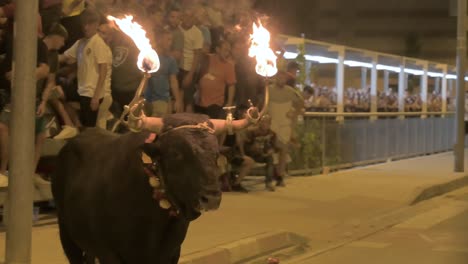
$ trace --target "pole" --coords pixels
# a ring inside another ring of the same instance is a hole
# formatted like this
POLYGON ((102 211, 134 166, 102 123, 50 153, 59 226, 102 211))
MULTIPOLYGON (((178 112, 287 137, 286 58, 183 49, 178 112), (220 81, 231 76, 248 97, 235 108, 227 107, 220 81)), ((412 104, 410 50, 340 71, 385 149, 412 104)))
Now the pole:
POLYGON ((14 74, 12 84, 12 108, 10 126, 10 172, 8 192, 8 209, 9 220, 7 225, 6 242, 6 264, 29 264, 31 260, 31 244, 33 197, 34 150, 35 106, 36 79, 35 75, 37 52, 37 26, 38 6, 37 0, 16 0, 16 9, 15 13, 13 66, 14 74))
POLYGON ((458 0, 458 7, 457 43, 457 92, 456 96, 457 100, 456 109, 456 142, 454 147, 455 165, 455 172, 464 172, 464 139, 465 135, 464 126, 465 84, 466 62, 466 35, 467 33, 465 29, 467 4, 467 0, 458 0))

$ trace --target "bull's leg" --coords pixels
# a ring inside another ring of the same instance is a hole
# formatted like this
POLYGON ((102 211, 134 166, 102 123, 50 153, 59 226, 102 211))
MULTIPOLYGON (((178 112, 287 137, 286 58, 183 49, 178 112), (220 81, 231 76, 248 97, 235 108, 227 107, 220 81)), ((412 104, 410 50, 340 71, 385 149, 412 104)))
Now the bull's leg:
POLYGON ((174 220, 167 228, 165 232, 159 252, 160 253, 159 258, 159 262, 157 263, 164 264, 177 264, 180 256, 181 246, 184 240, 189 226, 189 222, 184 219, 179 218, 174 220))
POLYGON ((83 251, 75 244, 66 231, 66 229, 63 224, 60 224, 60 219, 59 222, 59 230, 61 243, 65 253, 70 263, 71 264, 83 264, 84 260, 83 251))

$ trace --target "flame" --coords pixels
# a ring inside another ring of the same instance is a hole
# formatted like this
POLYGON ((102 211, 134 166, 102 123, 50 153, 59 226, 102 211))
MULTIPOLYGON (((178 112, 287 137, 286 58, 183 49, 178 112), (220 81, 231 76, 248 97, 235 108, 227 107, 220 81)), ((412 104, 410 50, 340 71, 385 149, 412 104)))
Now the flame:
POLYGON ((157 53, 152 47, 149 40, 146 36, 146 31, 137 23, 133 21, 133 16, 127 15, 123 19, 119 19, 112 16, 107 16, 108 20, 115 22, 119 29, 131 38, 140 51, 138 58, 137 65, 140 70, 144 72, 153 73, 159 70, 160 66, 160 62, 159 57, 157 53))
POLYGON ((251 36, 251 46, 249 50, 249 57, 256 57, 257 63, 256 68, 256 72, 260 75, 266 77, 270 77, 275 75, 278 71, 276 64, 277 57, 271 49, 270 46, 270 35, 269 31, 262 26, 261 22, 258 22, 258 27, 255 22, 253 25, 253 33, 251 36))

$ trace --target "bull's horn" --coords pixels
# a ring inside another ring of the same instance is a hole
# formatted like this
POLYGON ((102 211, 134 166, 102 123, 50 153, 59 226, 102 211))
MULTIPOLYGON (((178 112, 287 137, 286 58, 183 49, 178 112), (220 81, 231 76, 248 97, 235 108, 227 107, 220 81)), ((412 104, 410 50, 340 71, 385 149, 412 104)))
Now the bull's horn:
POLYGON ((239 120, 232 121, 228 120, 216 119, 209 119, 214 124, 216 132, 219 133, 229 130, 227 126, 232 126, 232 131, 237 131, 245 128, 251 124, 257 123, 266 113, 268 108, 269 98, 269 89, 266 83, 265 90, 265 94, 263 107, 259 114, 257 107, 252 106, 246 111, 246 118, 239 120))
POLYGON ((159 134, 161 131, 164 125, 163 120, 162 118, 151 117, 147 117, 145 116, 141 119, 141 123, 140 125, 141 129, 147 130, 157 133, 155 134, 159 134))

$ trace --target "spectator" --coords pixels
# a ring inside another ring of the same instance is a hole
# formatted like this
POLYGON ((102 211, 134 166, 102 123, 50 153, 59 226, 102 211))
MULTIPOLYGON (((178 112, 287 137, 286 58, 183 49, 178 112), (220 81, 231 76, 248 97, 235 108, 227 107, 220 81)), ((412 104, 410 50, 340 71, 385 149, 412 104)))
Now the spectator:
POLYGON ((183 111, 183 104, 177 79, 178 67, 175 59, 170 56, 170 50, 172 43, 172 36, 171 32, 163 30, 156 33, 157 37, 157 50, 161 64, 159 69, 155 74, 154 72, 148 82, 148 86, 146 88, 144 96, 147 102, 150 103, 150 111, 149 115, 156 117, 161 117, 171 112, 171 93, 175 100, 175 111, 178 113, 183 111))
POLYGON ((110 49, 101 37, 97 34, 100 20, 99 14, 95 11, 87 9, 81 15, 81 21, 83 28, 85 37, 77 42, 69 49, 64 53, 67 63, 72 63, 76 62, 78 67, 78 93, 80 96, 80 120, 84 127, 92 127, 96 126, 98 112, 99 106, 102 102, 105 95, 106 91, 110 89, 110 83, 112 56, 110 49))
POLYGON ((314 92, 312 87, 308 86, 307 85, 304 89, 303 95, 304 99, 304 104, 306 111, 308 111, 313 108, 314 96, 314 92))
POLYGON ((64 49, 65 50, 72 46, 75 42, 83 37, 83 34, 81 30, 80 14, 85 10, 85 0, 63 0, 62 9, 63 16, 61 20, 61 24, 66 28, 69 33, 69 36, 65 44, 64 49))
MULTIPOLYGON (((2 110, 0 117, 0 153, 1 157, 0 164, 0 186, 8 186, 8 178, 6 177, 8 164, 8 146, 10 113, 11 111, 9 106, 11 94, 11 82, 13 75, 12 69, 13 53, 13 40, 10 38, 6 44, 6 51, 5 58, 0 65, 0 87, 4 90, 5 98, 7 105, 2 110)), ((48 49, 45 43, 41 39, 37 39, 37 66, 36 71, 37 87, 36 102, 40 101, 41 94, 44 83, 47 78, 49 73, 48 58, 48 49)), ((38 111, 35 127, 35 167, 37 167, 43 143, 45 140, 45 121, 42 116, 43 111, 38 111)))
MULTIPOLYGON (((271 129, 271 119, 268 115, 264 115, 259 123, 257 127, 252 127, 247 130, 244 145, 246 155, 252 158, 255 162, 262 163, 266 164, 265 186, 267 191, 276 191, 272 184, 274 173, 274 162, 273 155, 277 147, 277 143, 276 134, 271 129)), ((284 185, 284 182, 282 178, 277 178, 277 185, 284 185)))
POLYGON ((42 94, 42 100, 38 108, 38 115, 42 116, 45 111, 47 103, 50 103, 59 116, 64 124, 60 133, 53 138, 56 139, 64 139, 71 138, 77 135, 78 131, 65 108, 64 103, 60 100, 62 96, 63 92, 56 82, 56 77, 59 67, 58 59, 59 59, 58 51, 63 47, 64 43, 68 36, 68 33, 62 25, 58 24, 51 25, 51 27, 43 41, 46 45, 48 49, 48 62, 50 70, 45 88, 42 94))
POLYGON ((287 68, 288 79, 286 84, 291 87, 295 88, 296 86, 297 72, 300 70, 298 62, 292 61, 288 63, 287 68))
POLYGON ((129 104, 133 98, 141 80, 143 73, 138 68, 136 63, 140 52, 130 37, 120 31, 115 30, 107 26, 105 27, 101 26, 99 31, 106 32, 105 36, 112 52, 113 59, 112 60, 111 87, 111 93, 113 102, 112 111, 111 111, 114 116, 118 117, 122 114, 124 106, 129 104))
POLYGON ((180 28, 183 34, 184 40, 182 63, 180 66, 179 81, 181 84, 184 96, 185 111, 189 112, 193 112, 193 105, 195 89, 195 74, 199 65, 200 57, 204 42, 202 33, 195 25, 194 8, 189 8, 184 11, 180 28))
POLYGON ((40 2, 39 11, 42 21, 42 26, 45 31, 44 33, 47 35, 47 30, 49 30, 52 26, 53 25, 59 23, 61 18, 62 12, 62 8, 63 0, 43 0, 41 1, 40 2))
POLYGON ((234 98, 236 78, 233 64, 229 61, 230 51, 230 44, 225 41, 221 41, 216 48, 216 53, 208 55, 204 64, 201 70, 201 78, 199 84, 199 101, 195 112, 206 114, 212 118, 222 118, 224 114, 223 106, 232 106, 234 98), (228 92, 226 97, 226 86, 228 92))
POLYGON ((209 22, 207 17, 207 13, 204 7, 200 5, 195 8, 195 21, 196 19, 195 25, 199 28, 203 35, 204 41, 203 48, 203 52, 205 53, 209 53, 211 49, 212 44, 211 37, 211 33, 209 27, 209 22))
POLYGON ((268 110, 272 120, 271 123, 271 128, 276 134, 278 139, 279 157, 277 169, 277 175, 278 177, 277 186, 285 186, 284 179, 286 172, 286 165, 287 161, 289 144, 293 136, 293 127, 297 119, 297 117, 301 112, 303 103, 299 103, 296 101, 300 100, 303 102, 302 96, 297 93, 296 89, 287 85, 288 75, 285 71, 279 71, 276 77, 273 85, 269 86, 270 94, 269 108, 268 110))
POLYGON ((180 67, 182 65, 182 61, 184 48, 184 35, 180 28, 181 18, 180 20, 181 13, 179 9, 171 9, 168 13, 166 19, 166 25, 165 29, 173 33, 173 38, 171 50, 171 55, 176 61, 180 67))

